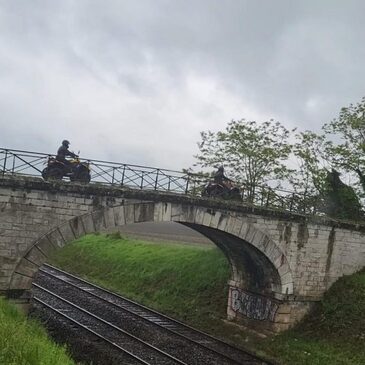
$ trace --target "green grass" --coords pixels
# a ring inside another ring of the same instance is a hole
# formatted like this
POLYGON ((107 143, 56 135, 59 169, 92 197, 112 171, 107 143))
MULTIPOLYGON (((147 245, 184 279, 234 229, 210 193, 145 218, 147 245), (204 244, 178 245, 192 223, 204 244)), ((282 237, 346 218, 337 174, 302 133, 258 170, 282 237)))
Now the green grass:
POLYGON ((360 347, 350 343, 345 339, 337 343, 329 339, 323 338, 312 338, 305 333, 300 333, 296 331, 289 331, 286 333, 261 342, 255 346, 256 350, 260 349, 266 356, 280 361, 280 364, 293 365, 291 364, 310 365, 361 365, 365 364, 365 355, 364 350, 360 347))
POLYGON ((67 246, 53 258, 54 264, 119 293, 169 314, 191 323, 204 323, 206 317, 215 319, 225 317, 227 301, 227 291, 226 284, 229 277, 229 267, 225 258, 217 248, 192 247, 188 245, 174 244, 149 244, 138 240, 118 239, 101 235, 92 236, 88 235, 67 246))
POLYGON ((299 365, 365 365, 365 271, 341 278, 325 296, 321 305, 296 328, 271 338, 262 339, 242 330, 242 328, 225 323, 227 300, 227 283, 230 273, 228 262, 221 252, 216 248, 186 245, 174 243, 154 244, 113 235, 88 235, 67 246, 53 258, 53 263, 62 268, 163 312, 242 347, 248 348, 277 361, 282 364, 299 365))
POLYGON ((65 349, 55 344, 48 339, 45 331, 36 321, 29 320, 12 305, 0 297, 0 364, 5 365, 70 365, 75 364, 67 355, 65 349))
POLYGON ((281 335, 262 342, 259 346, 272 356, 282 359, 283 364, 298 364, 319 365, 326 364, 361 365, 365 364, 365 269, 351 276, 344 276, 335 283, 325 295, 321 303, 295 328, 281 335))

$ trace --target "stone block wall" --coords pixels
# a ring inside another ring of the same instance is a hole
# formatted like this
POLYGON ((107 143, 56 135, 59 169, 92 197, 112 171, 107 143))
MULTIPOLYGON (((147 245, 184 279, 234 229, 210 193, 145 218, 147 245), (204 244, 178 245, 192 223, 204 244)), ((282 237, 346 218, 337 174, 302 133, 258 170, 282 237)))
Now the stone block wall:
POLYGON ((335 221, 315 222, 316 217, 309 217, 302 221, 286 221, 282 219, 263 217, 251 217, 256 227, 271 237, 285 255, 288 261, 294 277, 294 295, 313 300, 321 298, 323 294, 339 277, 356 272, 365 267, 365 227, 340 223, 335 221))
POLYGON ((52 250, 56 249, 84 234, 142 221, 173 221, 186 224, 211 238, 226 254, 232 268, 227 312, 229 317, 238 321, 254 323, 264 329, 282 330, 301 319, 306 312, 340 276, 356 272, 365 266, 365 227, 349 223, 339 222, 319 217, 311 217, 212 200, 171 194, 146 191, 134 191, 114 187, 90 184, 86 186, 61 182, 52 184, 36 179, 2 178, 0 182, 0 295, 7 293, 16 298, 17 289, 28 288, 35 272, 52 250), (254 278, 255 270, 260 271, 261 288, 247 288, 244 263, 254 264, 246 274, 254 278), (16 268, 17 274, 13 275, 16 268))
POLYGON ((0 294, 9 288, 10 278, 16 266, 35 241, 53 228, 61 225, 72 218, 83 215, 100 207, 123 202, 123 198, 113 198, 111 201, 108 196, 92 195, 86 195, 75 192, 60 192, 56 189, 44 190, 29 189, 27 190, 0 186, 0 294))

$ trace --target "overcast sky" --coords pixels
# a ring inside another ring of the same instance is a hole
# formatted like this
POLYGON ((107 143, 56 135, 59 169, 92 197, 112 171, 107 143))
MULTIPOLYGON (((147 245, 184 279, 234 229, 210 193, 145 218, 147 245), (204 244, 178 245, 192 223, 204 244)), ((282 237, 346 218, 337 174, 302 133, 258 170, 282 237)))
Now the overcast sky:
POLYGON ((230 120, 243 118, 261 121, 274 117, 286 126, 314 130, 337 115, 341 107, 360 101, 365 94, 365 1, 337 0, 286 1, 280 0, 193 0, 84 0, 0 0, 0 147, 55 153, 63 138, 71 140, 71 149, 86 157, 169 168, 178 170, 191 165, 198 150, 196 145, 203 130, 222 131, 230 120))

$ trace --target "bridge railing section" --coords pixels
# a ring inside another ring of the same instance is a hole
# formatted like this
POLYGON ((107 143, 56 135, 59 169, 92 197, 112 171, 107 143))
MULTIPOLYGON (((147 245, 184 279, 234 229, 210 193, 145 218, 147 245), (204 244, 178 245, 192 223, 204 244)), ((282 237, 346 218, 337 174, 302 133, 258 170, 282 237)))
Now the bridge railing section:
MULTIPOLYGON (((97 160, 85 159, 89 164, 91 171, 91 181, 103 184, 121 185, 132 188, 146 189, 168 191, 178 193, 188 193, 190 186, 190 179, 188 174, 182 172, 164 169, 128 164, 97 160)), ((51 154, 17 150, 3 149, 0 148, 0 174, 5 175, 13 174, 33 176, 41 176, 42 171, 47 165, 48 159, 56 156, 51 154)))
POLYGON ((323 214, 323 202, 320 196, 313 196, 281 189, 274 189, 267 186, 255 186, 254 188, 242 185, 241 188, 241 193, 243 202, 257 206, 277 209, 305 214, 323 214))
MULTIPOLYGON (((116 186, 121 186, 133 189, 154 190, 166 192, 185 194, 196 196, 201 196, 202 190, 209 180, 207 175, 163 169, 158 168, 96 160, 87 159, 91 170, 91 181, 97 183, 116 186)), ((308 214, 317 214, 319 211, 320 201, 316 198, 288 191, 276 189, 272 189, 269 187, 240 185, 241 199, 243 203, 252 205, 308 214)), ((0 148, 0 176, 13 175, 41 176, 42 170, 46 167, 48 159, 55 156, 51 154, 7 149, 0 148)))
POLYGON ((40 175, 48 160, 52 155, 48 154, 33 152, 16 150, 4 149, 0 149, 0 171, 2 175, 9 174, 18 174, 38 176, 40 175))
POLYGON ((179 193, 188 193, 189 189, 189 177, 182 172, 158 168, 127 164, 120 164, 112 162, 93 160, 89 160, 91 171, 91 181, 103 183, 147 190, 155 190, 179 193))

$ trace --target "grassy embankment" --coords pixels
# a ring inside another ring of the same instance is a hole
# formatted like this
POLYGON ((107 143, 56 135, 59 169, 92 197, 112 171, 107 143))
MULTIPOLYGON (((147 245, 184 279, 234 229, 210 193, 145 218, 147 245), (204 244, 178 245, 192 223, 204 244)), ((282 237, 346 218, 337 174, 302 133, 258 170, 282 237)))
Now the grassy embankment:
POLYGON ((304 321, 295 328, 277 337, 260 342, 257 347, 263 349, 265 353, 280 359, 285 364, 297 364, 320 365, 326 364, 359 365, 365 364, 365 268, 362 271, 353 275, 343 277, 336 282, 326 294, 321 303, 314 312, 307 316, 304 321))
POLYGON ((5 365, 70 365, 75 364, 67 355, 65 349, 55 344, 47 338, 45 330, 37 323, 33 320, 29 320, 12 305, 4 300, 0 298, 0 364, 5 365))
POLYGON ((236 326, 229 325, 221 321, 225 318, 227 293, 226 284, 229 274, 229 267, 226 260, 218 249, 175 244, 152 244, 141 241, 110 236, 97 235, 84 237, 65 247, 53 260, 56 265, 96 283, 173 316, 235 344, 249 348, 277 360, 282 364, 313 365, 355 365, 365 364, 365 271, 339 280, 327 294, 321 306, 298 327, 274 338, 261 339, 244 332, 236 326))

